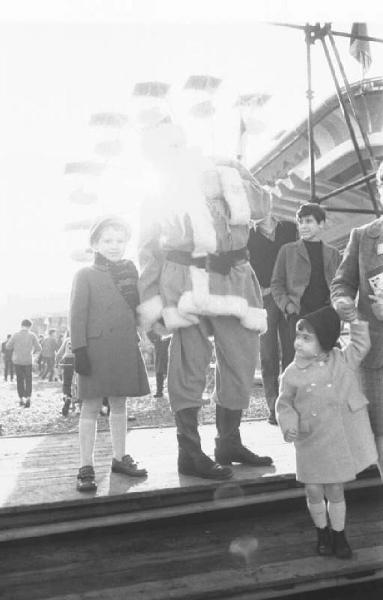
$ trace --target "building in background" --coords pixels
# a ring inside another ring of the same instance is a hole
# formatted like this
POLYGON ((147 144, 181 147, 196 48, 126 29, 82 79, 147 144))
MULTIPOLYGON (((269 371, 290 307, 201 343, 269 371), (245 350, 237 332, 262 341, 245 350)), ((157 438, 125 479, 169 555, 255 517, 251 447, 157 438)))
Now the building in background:
MULTIPOLYGON (((251 171, 260 183, 269 185, 275 195, 273 210, 279 218, 294 220, 296 211, 301 204, 310 201, 310 166, 307 131, 308 127, 306 118, 295 127, 282 135, 271 149, 251 167, 251 171)), ((316 185, 316 193, 319 198, 363 176, 361 169, 336 93, 325 101, 313 112, 316 185)), ((383 158, 383 77, 354 82, 351 87, 355 100, 357 111, 371 148, 373 159, 359 131, 355 118, 351 117, 352 123, 367 173, 373 172, 383 158)), ((330 209, 327 214, 325 231, 323 237, 324 241, 343 250, 348 240, 351 229, 373 220, 375 215, 346 211, 363 209, 374 210, 366 185, 345 191, 324 201, 321 205, 330 209), (340 212, 332 212, 330 208, 337 208, 340 212)))

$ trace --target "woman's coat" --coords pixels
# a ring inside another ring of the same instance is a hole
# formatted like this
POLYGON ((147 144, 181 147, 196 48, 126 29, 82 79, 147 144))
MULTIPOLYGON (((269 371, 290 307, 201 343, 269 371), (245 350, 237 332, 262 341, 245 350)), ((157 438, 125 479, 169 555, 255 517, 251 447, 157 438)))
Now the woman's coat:
POLYGON ((383 321, 378 320, 373 313, 369 296, 373 291, 368 278, 379 269, 383 274, 383 219, 381 218, 366 225, 352 230, 349 241, 344 253, 343 258, 331 285, 331 299, 333 303, 341 297, 348 296, 355 298, 358 294, 358 309, 363 314, 370 324, 371 346, 370 350, 363 361, 362 366, 371 369, 383 368, 383 321))

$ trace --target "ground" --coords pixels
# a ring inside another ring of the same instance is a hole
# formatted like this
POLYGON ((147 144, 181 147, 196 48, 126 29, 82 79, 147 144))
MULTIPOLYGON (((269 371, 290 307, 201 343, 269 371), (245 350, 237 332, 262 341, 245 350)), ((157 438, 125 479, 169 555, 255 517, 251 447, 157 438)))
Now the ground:
MULTIPOLYGON (((41 381, 35 373, 33 379, 33 394, 30 408, 20 407, 16 389, 16 382, 4 382, 2 377, 0 383, 0 436, 13 436, 78 431, 79 411, 70 411, 67 417, 61 415, 62 401, 61 381, 50 382, 41 381)), ((162 399, 157 399, 150 395, 140 398, 128 398, 128 418, 130 427, 156 427, 174 425, 174 420, 166 393, 162 399)), ((262 387, 258 376, 254 381, 249 409, 244 412, 244 420, 267 418, 268 413, 262 387)), ((201 423, 215 423, 215 403, 210 398, 210 394, 206 393, 203 407, 200 413, 201 423)), ((99 430, 108 429, 108 417, 99 415, 99 430)), ((149 373, 151 389, 155 394, 155 380, 154 375, 149 373)))

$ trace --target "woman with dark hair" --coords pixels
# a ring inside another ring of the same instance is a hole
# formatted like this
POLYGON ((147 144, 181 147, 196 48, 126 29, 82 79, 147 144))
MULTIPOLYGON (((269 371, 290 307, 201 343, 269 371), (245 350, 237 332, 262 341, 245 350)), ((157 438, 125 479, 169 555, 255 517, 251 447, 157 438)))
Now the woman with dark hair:
POLYGON ((147 475, 146 469, 139 468, 130 455, 125 454, 127 416, 126 411, 126 396, 142 396, 150 393, 146 371, 138 344, 136 309, 138 304, 137 269, 132 261, 123 259, 130 232, 128 225, 118 217, 106 217, 95 222, 90 231, 89 242, 95 253, 93 265, 82 268, 75 276, 71 296, 70 319, 70 331, 72 346, 75 357, 75 370, 78 374, 78 396, 82 404, 79 427, 81 465, 78 475, 77 487, 79 491, 91 491, 96 489, 93 454, 95 443, 97 418, 102 405, 103 397, 108 397, 110 406, 110 426, 113 450, 112 471, 135 477, 143 477, 147 475))

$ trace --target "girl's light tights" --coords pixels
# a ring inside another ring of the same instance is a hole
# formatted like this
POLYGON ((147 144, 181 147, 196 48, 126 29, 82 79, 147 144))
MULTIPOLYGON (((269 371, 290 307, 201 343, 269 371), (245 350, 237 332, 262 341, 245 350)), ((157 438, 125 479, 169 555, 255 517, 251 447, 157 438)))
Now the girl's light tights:
MULTIPOLYGON (((80 466, 90 465, 94 466, 94 450, 96 438, 96 431, 97 419, 102 406, 102 398, 82 400, 81 412, 80 416, 79 425, 80 466)), ((127 416, 126 397, 109 397, 110 415, 109 419, 112 443, 113 457, 119 460, 125 455, 126 441, 127 416)))

